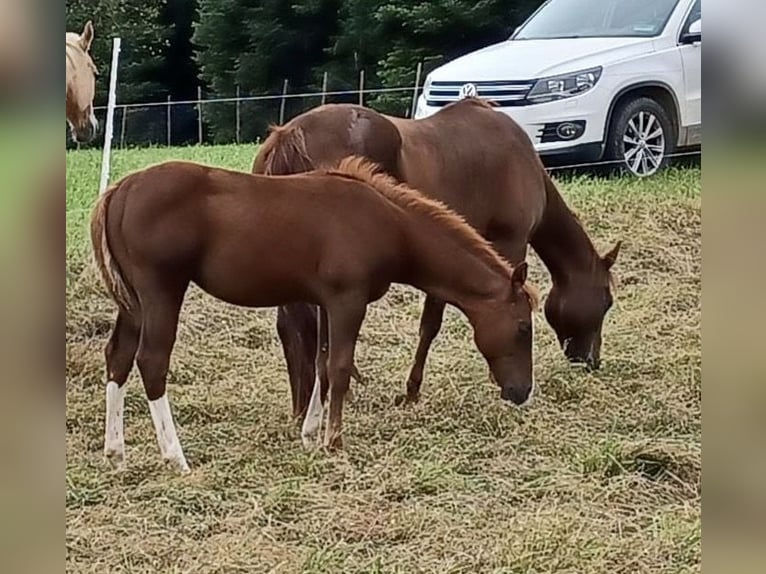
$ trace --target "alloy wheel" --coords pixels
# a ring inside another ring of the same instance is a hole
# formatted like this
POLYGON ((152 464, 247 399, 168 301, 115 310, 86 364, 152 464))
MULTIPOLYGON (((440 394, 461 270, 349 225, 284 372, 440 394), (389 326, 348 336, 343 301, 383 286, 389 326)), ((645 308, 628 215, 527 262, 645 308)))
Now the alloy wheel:
POLYGON ((665 134, 661 122, 654 114, 645 110, 636 113, 627 123, 623 137, 623 158, 626 166, 635 176, 642 177, 653 175, 661 166, 665 157, 665 134))

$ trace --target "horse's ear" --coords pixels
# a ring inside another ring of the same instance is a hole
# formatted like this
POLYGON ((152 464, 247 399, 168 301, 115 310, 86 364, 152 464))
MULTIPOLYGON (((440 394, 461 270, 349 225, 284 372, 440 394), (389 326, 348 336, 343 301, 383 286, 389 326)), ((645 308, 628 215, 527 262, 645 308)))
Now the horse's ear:
POLYGON ((515 289, 519 289, 523 287, 527 280, 528 272, 528 267, 527 262, 523 261, 515 266, 513 270, 511 279, 512 285, 515 289))
POLYGON ((80 37, 80 43, 81 47, 85 52, 89 52, 94 35, 94 33, 92 21, 89 20, 85 25, 82 33, 80 37))
POLYGON ((622 241, 618 241, 612 250, 605 254, 602 259, 607 270, 611 269, 615 262, 619 253, 621 247, 622 241))

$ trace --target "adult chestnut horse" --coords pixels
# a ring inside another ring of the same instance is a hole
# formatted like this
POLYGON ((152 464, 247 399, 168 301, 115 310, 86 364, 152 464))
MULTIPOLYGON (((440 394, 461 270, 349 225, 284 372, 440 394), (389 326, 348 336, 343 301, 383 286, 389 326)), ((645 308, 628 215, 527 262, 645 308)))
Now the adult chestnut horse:
POLYGON ((98 127, 93 108, 93 101, 95 93, 95 78, 98 72, 89 52, 94 35, 92 23, 88 20, 81 34, 66 32, 66 117, 75 141, 81 143, 87 143, 95 137, 98 127))
MULTIPOLYGON (((547 174, 529 138, 516 122, 480 99, 470 98, 449 105, 427 119, 412 120, 390 117, 357 105, 325 105, 312 110, 273 130, 258 153, 252 170, 257 173, 278 174, 296 173, 331 164, 350 154, 364 156, 380 165, 384 171, 430 197, 441 201, 459 213, 510 262, 524 261, 529 242, 552 274, 553 287, 545 303, 545 315, 556 333, 567 357, 574 362, 583 362, 592 368, 599 368, 603 320, 612 303, 610 270, 619 252, 620 242, 603 257, 598 254, 575 214, 571 212, 547 174)), ((293 395, 293 412, 298 418, 305 411, 314 378, 312 362, 316 346, 316 310, 307 305, 299 304, 279 308, 277 328, 284 348, 293 395)), ((417 402, 427 353, 441 326, 445 303, 437 297, 427 295, 420 325, 420 338, 405 392, 396 402, 417 402)))
MULTIPOLYGON (((340 446, 343 399, 348 387, 357 337, 368 303, 383 296, 393 281, 412 285, 461 309, 473 326, 475 343, 488 363, 492 379, 500 386, 502 398, 523 405, 532 393, 532 312, 537 300, 533 289, 526 284, 526 263, 512 269, 478 233, 447 207, 399 184, 387 175, 373 174, 373 165, 352 157, 331 171, 281 177, 258 176, 182 162, 165 163, 131 174, 112 187, 99 199, 92 218, 91 237, 98 266, 119 312, 106 352, 107 372, 105 453, 116 467, 124 464, 123 410, 125 382, 135 359, 142 377, 163 458, 182 471, 189 470, 172 419, 166 392, 166 377, 183 297, 191 281, 216 298, 241 306, 265 307, 305 301, 320 306, 320 343, 316 361, 320 390, 329 389, 329 419, 323 443, 329 447, 340 446)), ((323 408, 317 392, 303 428, 304 445, 310 446, 320 426, 323 408)))

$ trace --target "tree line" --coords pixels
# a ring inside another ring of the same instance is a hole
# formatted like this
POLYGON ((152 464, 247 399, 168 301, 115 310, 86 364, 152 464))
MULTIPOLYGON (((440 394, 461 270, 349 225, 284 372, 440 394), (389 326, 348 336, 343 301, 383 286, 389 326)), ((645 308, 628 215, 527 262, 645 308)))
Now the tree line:
MULTIPOLYGON (((506 38, 543 0, 290 0, 171 0, 66 0, 67 31, 79 31, 89 18, 97 31, 92 51, 99 70, 97 105, 106 105, 112 37, 123 37, 118 86, 119 103, 129 103, 195 100, 201 87, 204 99, 281 93, 285 80, 292 94, 321 91, 326 73, 328 91, 354 90, 358 88, 360 71, 364 70, 366 89, 414 86, 418 62, 423 62, 425 73, 446 61, 506 38)), ((268 124, 279 121, 279 101, 254 101, 241 104, 241 139, 248 142, 263 136, 268 124)), ((164 108, 131 111, 128 144, 164 142, 167 120, 164 108)), ((203 109, 205 141, 234 142, 236 105, 227 103, 204 105, 203 109)), ((197 141, 197 113, 194 105, 173 107, 171 121, 172 140, 175 145, 197 141)), ((396 92, 366 96, 365 104, 390 114, 405 115, 410 109, 411 93, 396 92)), ((320 103, 317 99, 287 99, 286 119, 320 103)), ((330 97, 327 101, 357 101, 357 95, 330 97)))

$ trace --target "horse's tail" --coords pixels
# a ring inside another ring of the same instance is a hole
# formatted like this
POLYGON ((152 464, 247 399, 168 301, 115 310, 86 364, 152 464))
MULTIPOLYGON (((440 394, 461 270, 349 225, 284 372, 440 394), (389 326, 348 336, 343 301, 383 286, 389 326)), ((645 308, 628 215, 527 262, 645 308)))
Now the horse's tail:
POLYGON ((110 248, 107 236, 107 220, 109 208, 114 194, 120 187, 120 182, 109 187, 96 203, 91 218, 91 239, 95 261, 110 296, 122 311, 129 312, 138 309, 138 300, 134 290, 126 279, 110 248))
POLYGON ((312 171, 316 167, 308 152, 305 133, 302 127, 288 124, 284 126, 270 126, 270 133, 258 154, 253 165, 253 172, 268 175, 287 175, 312 171))

